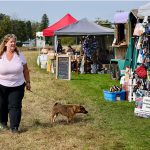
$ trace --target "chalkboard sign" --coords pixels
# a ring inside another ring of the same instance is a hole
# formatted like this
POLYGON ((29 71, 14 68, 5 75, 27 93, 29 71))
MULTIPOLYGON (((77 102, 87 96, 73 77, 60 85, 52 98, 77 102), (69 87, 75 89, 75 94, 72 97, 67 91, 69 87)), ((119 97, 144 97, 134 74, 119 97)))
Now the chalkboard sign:
POLYGON ((71 79, 71 60, 70 56, 66 55, 58 55, 56 58, 56 79, 60 79, 69 80, 71 79))

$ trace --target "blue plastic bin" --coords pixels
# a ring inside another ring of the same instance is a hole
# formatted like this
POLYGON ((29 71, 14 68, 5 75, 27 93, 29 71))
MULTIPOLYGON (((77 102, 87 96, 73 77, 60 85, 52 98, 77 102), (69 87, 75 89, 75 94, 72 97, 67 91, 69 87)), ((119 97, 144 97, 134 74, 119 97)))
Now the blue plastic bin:
POLYGON ((107 90, 102 91, 104 92, 104 96, 105 100, 112 101, 117 101, 117 100, 121 101, 125 100, 125 91, 124 90, 117 92, 111 92, 107 90))

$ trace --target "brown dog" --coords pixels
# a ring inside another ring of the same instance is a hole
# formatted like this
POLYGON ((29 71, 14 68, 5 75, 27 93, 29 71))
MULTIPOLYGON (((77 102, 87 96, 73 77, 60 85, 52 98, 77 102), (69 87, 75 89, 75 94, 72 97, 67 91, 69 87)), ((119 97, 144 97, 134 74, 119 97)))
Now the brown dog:
POLYGON ((58 115, 59 114, 60 114, 67 117, 67 123, 69 123, 73 118, 76 113, 82 113, 86 114, 89 112, 87 111, 86 111, 84 107, 79 105, 73 105, 67 104, 69 105, 63 105, 59 103, 55 103, 52 110, 52 115, 51 122, 54 123, 56 118, 58 115))

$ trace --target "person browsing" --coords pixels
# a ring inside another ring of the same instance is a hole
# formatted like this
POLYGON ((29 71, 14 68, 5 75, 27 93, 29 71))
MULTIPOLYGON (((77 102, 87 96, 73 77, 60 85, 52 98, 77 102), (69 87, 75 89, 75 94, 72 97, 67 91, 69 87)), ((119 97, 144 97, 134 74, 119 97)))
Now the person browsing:
POLYGON ((21 119, 22 101, 22 100, 24 96, 25 87, 25 85, 27 90, 31 90, 30 81, 30 77, 28 68, 26 60, 23 54, 17 49, 16 44, 17 39, 15 35, 13 34, 7 34, 3 39, 0 46, 0 130, 7 129, 8 129, 8 115, 9 113, 10 127, 12 133, 19 133, 19 131, 18 131, 21 119))
POLYGON ((67 54, 68 52, 74 54, 75 54, 75 50, 70 46, 72 45, 68 45, 68 47, 67 54))
POLYGON ((57 49, 57 53, 62 53, 63 49, 63 48, 61 44, 61 40, 59 39, 58 38, 57 49))

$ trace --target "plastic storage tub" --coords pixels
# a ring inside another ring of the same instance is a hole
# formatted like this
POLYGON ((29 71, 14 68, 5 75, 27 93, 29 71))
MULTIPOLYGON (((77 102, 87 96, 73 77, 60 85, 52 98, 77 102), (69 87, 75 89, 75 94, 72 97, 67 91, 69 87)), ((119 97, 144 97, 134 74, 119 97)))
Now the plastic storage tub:
POLYGON ((121 101, 125 100, 125 91, 124 90, 117 92, 111 92, 107 90, 102 91, 104 92, 104 96, 105 100, 112 101, 119 101, 117 100, 121 101))

